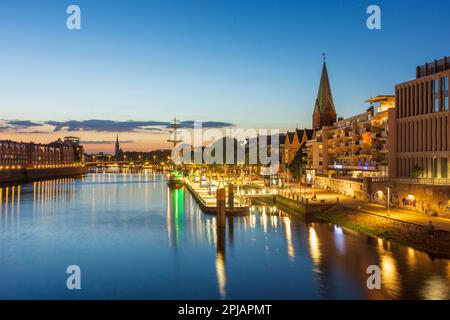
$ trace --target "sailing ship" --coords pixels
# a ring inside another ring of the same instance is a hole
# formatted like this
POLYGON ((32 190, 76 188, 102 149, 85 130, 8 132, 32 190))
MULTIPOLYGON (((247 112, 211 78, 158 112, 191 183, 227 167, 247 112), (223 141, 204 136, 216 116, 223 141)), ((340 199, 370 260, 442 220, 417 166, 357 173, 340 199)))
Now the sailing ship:
MULTIPOLYGON (((169 173, 167 182, 170 189, 171 188, 177 189, 184 186, 184 178, 182 170, 178 170, 175 163, 173 163, 173 167, 171 172, 169 173)), ((173 143, 173 147, 175 150, 176 145, 181 142, 182 142, 182 140, 178 140, 177 135, 177 130, 179 126, 179 122, 175 117, 172 124, 172 129, 173 139, 166 140, 169 142, 173 143)))

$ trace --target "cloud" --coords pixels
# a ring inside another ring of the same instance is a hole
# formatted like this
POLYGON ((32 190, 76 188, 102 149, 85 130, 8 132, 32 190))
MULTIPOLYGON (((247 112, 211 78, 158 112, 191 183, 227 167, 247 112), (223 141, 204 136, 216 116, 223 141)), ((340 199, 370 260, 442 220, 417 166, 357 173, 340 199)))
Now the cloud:
MULTIPOLYGON (((147 120, 149 121, 137 121, 133 120, 125 121, 120 121, 96 119, 79 121, 75 120, 63 121, 54 121, 36 122, 28 120, 0 120, 0 131, 13 131, 17 133, 46 133, 64 131, 74 132, 81 131, 114 132, 146 132, 159 133, 168 132, 172 125, 171 122, 157 121, 147 120)), ((226 122, 206 121, 201 123, 203 128, 222 128, 234 126, 234 124, 226 122)), ((194 120, 188 120, 179 122, 179 128, 189 129, 194 127, 194 120)))
POLYGON ((46 131, 32 130, 34 131, 16 131, 16 133, 21 134, 47 134, 50 132, 46 131))
POLYGON ((155 121, 124 121, 102 120, 89 120, 79 121, 72 120, 63 122, 55 121, 48 121, 45 123, 54 126, 54 132, 65 130, 66 131, 90 131, 113 132, 129 132, 134 131, 143 127, 152 127, 154 131, 159 128, 156 127, 164 127, 166 123, 155 121))
POLYGON ((26 128, 38 126, 41 126, 41 124, 36 122, 34 122, 27 120, 7 120, 8 123, 12 126, 18 128, 26 128))
MULTIPOLYGON (((220 122, 208 121, 204 121, 206 122, 201 122, 202 127, 205 128, 221 128, 230 127, 234 126, 234 124, 225 122, 220 122)), ((189 129, 190 128, 194 128, 194 121, 192 120, 188 120, 190 121, 181 121, 180 124, 180 128, 185 128, 189 129)), ((171 126, 170 122, 168 125, 167 123, 167 128, 170 128, 171 126)))

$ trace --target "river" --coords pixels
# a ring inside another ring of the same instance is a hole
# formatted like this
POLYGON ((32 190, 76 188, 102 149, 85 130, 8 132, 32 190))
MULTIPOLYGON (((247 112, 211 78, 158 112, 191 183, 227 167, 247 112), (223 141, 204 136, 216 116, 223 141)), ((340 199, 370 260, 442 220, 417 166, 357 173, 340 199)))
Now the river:
POLYGON ((0 188, 0 299, 406 299, 450 299, 450 260, 432 259, 425 253, 387 241, 366 236, 332 224, 310 223, 272 207, 256 207, 246 216, 227 217, 227 229, 217 232, 215 216, 203 213, 186 189, 168 190, 164 175, 148 171, 139 174, 119 173, 92 173, 77 179, 59 179, 0 188), (66 268, 71 265, 78 265, 81 271, 81 290, 68 290, 66 268), (367 285, 367 268, 372 265, 379 266, 381 271, 381 289, 368 290, 367 285))

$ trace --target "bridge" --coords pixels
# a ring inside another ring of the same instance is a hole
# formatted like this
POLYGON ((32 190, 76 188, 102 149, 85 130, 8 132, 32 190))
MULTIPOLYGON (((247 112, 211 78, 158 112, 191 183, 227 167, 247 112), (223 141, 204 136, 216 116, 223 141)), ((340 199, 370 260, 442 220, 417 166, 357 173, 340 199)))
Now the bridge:
POLYGON ((91 166, 89 167, 98 166, 127 166, 131 166, 129 165, 138 166, 157 167, 161 167, 161 164, 147 161, 100 161, 102 162, 96 161, 97 162, 90 161, 92 162, 84 162, 85 166, 91 166))

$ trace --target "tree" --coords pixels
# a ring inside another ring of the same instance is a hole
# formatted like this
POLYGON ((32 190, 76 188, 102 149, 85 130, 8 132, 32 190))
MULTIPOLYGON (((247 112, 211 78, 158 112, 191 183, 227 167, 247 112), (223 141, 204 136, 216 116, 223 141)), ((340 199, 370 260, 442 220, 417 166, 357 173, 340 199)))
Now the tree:
POLYGON ((289 169, 292 174, 294 179, 296 179, 296 180, 301 178, 301 176, 304 176, 306 171, 306 164, 305 147, 303 144, 297 151, 294 157, 294 158, 288 166, 289 169))

